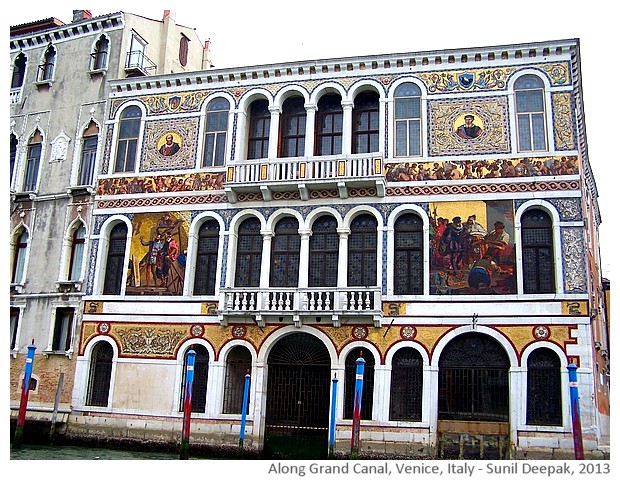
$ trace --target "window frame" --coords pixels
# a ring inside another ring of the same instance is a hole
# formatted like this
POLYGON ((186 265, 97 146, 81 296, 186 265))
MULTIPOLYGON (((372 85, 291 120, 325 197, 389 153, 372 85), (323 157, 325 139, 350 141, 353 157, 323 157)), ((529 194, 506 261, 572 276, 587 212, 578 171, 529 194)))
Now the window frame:
POLYGON ((527 73, 516 79, 513 86, 514 100, 517 149, 518 152, 544 152, 549 151, 548 126, 546 107, 547 92, 544 81, 539 77, 532 73, 527 73), (524 99, 528 104, 536 100, 534 95, 540 95, 539 100, 541 105, 540 110, 521 110, 520 104, 524 99), (519 85, 525 82, 532 80, 539 85, 528 87, 519 85), (539 148, 536 143, 538 137, 537 132, 544 142, 543 146, 539 148), (542 121, 542 127, 535 125, 534 117, 539 117, 542 121), (524 134, 528 133, 528 144, 523 146, 524 134), (522 119, 527 122, 527 132, 521 123, 522 119))
POLYGON ((23 176, 23 191, 36 192, 38 187, 41 161, 43 150, 43 136, 37 129, 30 138, 26 147, 26 155, 23 176))
POLYGON ((269 110, 269 103, 267 99, 261 98, 253 101, 249 108, 249 118, 248 139, 247 144, 248 148, 247 153, 247 160, 253 160, 266 159, 269 155, 270 129, 271 121, 271 114, 269 110))
POLYGON ((555 294, 558 288, 555 271, 556 266, 553 218, 547 211, 542 208, 531 207, 524 211, 520 217, 521 268, 524 294, 555 294), (531 232, 542 229, 546 231, 547 242, 539 241, 530 241, 525 237, 531 232), (545 218, 542 223, 534 223, 534 215, 545 218), (548 255, 548 265, 544 265, 545 255, 548 255), (532 276, 527 272, 533 271, 532 276))
POLYGON ((305 141, 307 125, 307 113, 305 107, 305 101, 303 97, 294 95, 288 98, 282 103, 282 112, 280 116, 279 129, 278 158, 288 158, 303 157, 305 154, 305 141))
POLYGON ((196 255, 194 275, 193 295, 215 295, 217 283, 219 253, 220 231, 220 225, 218 221, 213 218, 207 218, 201 224, 198 230, 196 248, 196 255), (202 270, 206 270, 206 275, 209 277, 207 282, 202 282, 201 277, 202 270), (201 281, 205 288, 198 288, 201 281), (211 243, 214 243, 211 248, 207 248, 211 243), (204 263, 200 261, 204 259, 204 263), (201 241, 205 239, 209 240, 201 241))
POLYGON ((39 64, 37 72, 37 83, 51 83, 54 78, 55 69, 55 65, 57 57, 57 52, 54 46, 50 44, 45 51, 42 58, 42 63, 39 64))
POLYGON ((143 121, 143 111, 138 105, 129 105, 120 112, 119 119, 117 126, 116 151, 114 156, 113 173, 118 174, 132 173, 136 171, 138 164, 138 158, 140 139, 143 121), (124 127, 129 131, 123 132, 124 127))
POLYGON ((317 111, 315 117, 315 139, 314 156, 320 156, 341 155, 343 152, 344 128, 344 110, 342 106, 342 98, 340 94, 336 93, 328 93, 320 97, 317 103, 317 111), (324 149, 324 142, 329 142, 328 149, 324 149), (321 125, 326 125, 325 129, 321 128, 321 125))
POLYGON ((69 252, 69 263, 67 273, 67 281, 80 281, 82 278, 82 272, 84 263, 84 259, 86 239, 86 226, 80 221, 78 226, 77 224, 72 232, 71 242, 69 252), (78 234, 83 232, 83 236, 79 237, 78 234), (79 264, 76 263, 78 259, 79 254, 79 264), (81 246, 81 252, 79 246, 81 246))
POLYGON ((109 54, 110 42, 108 38, 105 34, 101 34, 96 41, 94 45, 90 55, 91 59, 90 64, 90 72, 93 73, 104 71, 108 69, 109 54))
POLYGON ((394 235, 393 233, 394 244, 393 287, 395 295, 422 295, 424 292, 424 282, 425 278, 424 271, 425 254, 424 241, 424 225, 423 220, 417 213, 411 212, 404 212, 396 218, 394 225, 394 235), (399 247, 399 238, 406 235, 409 237, 406 246, 399 247), (407 261, 403 262, 398 261, 399 253, 404 253, 407 261), (407 271, 405 276, 399 274, 403 269, 407 271), (414 262, 414 258, 416 251, 419 258, 414 262), (413 222, 404 223, 410 218, 414 219, 413 222), (416 245, 414 237, 420 237, 416 245), (404 285, 400 283, 401 277, 405 283, 404 285))
POLYGON ((548 347, 541 347, 532 351, 528 356, 527 362, 526 401, 526 424, 533 426, 548 426, 563 427, 563 416, 562 380, 561 361, 557 353, 548 347), (540 370, 546 370, 546 375, 542 379, 540 370), (538 404, 541 399, 544 403, 545 408, 541 408, 538 404), (540 363, 535 368, 532 364, 534 360, 540 363), (545 361, 553 363, 553 365, 541 365, 545 361), (548 408, 553 407, 553 412, 548 408), (546 358, 541 357, 546 354, 546 358))
POLYGON ((421 157, 423 152, 422 137, 422 92, 419 86, 413 82, 409 81, 400 84, 395 88, 393 96, 394 106, 394 128, 394 158, 421 157), (399 104, 412 101, 417 102, 417 108, 419 112, 419 116, 399 116, 399 104), (399 128, 400 124, 404 124, 404 135, 405 137, 404 141, 406 153, 401 154, 399 150, 399 142, 401 135, 399 135, 399 128), (418 132, 416 137, 417 145, 412 145, 413 136, 411 132, 413 127, 417 123, 418 132), (400 95, 400 91, 410 89, 415 90, 416 95, 407 93, 400 95), (417 153, 414 151, 417 147, 417 153))
POLYGON ((54 319, 51 338, 50 341, 50 351, 56 353, 71 353, 72 351, 73 331, 75 323, 75 308, 63 306, 61 307, 56 307, 54 314, 54 319))
POLYGON ((380 98, 378 93, 373 90, 368 90, 359 93, 355 98, 354 105, 352 112, 352 127, 351 150, 351 154, 370 154, 379 152, 380 148, 380 141, 379 137, 381 120, 380 115, 380 98))
POLYGON ((103 278, 103 284, 101 289, 102 295, 120 295, 123 290, 123 283, 126 277, 125 270, 125 256, 127 243, 128 227, 124 222, 120 221, 111 227, 108 236, 108 241, 107 250, 105 258, 105 270, 103 278))
POLYGON ((82 142, 80 154, 80 160, 78 169, 77 184, 80 186, 92 186, 95 178, 95 172, 97 157, 97 153, 99 145, 99 130, 97 125, 92 120, 82 135, 82 142))
POLYGON ((26 272, 26 266, 30 242, 30 235, 28 231, 24 226, 19 234, 14 236, 15 242, 13 246, 13 260, 11 280, 11 284, 22 285, 24 284, 26 272))
POLYGON ((22 88, 24 83, 27 64, 27 56, 23 52, 19 52, 16 56, 13 62, 13 69, 11 77, 11 89, 18 89, 22 88))
POLYGON ((204 140, 201 168, 215 167, 223 167, 226 163, 226 159, 230 109, 230 101, 224 97, 218 97, 213 99, 208 103, 205 116, 204 140), (213 118, 215 119, 216 128, 211 128, 210 124, 213 118), (221 108, 217 108, 221 102, 223 108, 223 102, 226 102, 226 109, 221 108), (225 115, 225 128, 222 130, 223 120, 225 115), (209 141, 212 135, 213 141, 209 141))

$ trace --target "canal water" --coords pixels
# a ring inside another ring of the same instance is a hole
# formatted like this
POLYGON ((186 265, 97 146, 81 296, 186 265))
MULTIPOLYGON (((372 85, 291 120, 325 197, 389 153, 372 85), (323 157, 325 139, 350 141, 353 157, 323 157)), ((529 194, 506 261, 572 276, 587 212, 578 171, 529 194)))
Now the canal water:
POLYGON ((21 448, 10 448, 10 459, 13 460, 178 460, 180 454, 172 452, 168 453, 162 452, 145 452, 97 447, 65 446, 55 446, 28 444, 23 444, 21 448))

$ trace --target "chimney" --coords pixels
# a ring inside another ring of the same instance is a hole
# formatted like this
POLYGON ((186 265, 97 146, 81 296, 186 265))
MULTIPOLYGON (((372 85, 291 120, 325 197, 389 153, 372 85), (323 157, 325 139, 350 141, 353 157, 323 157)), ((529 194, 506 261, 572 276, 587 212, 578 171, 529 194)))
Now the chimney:
POLYGON ((163 20, 165 20, 168 18, 169 18, 174 22, 176 23, 176 11, 174 10, 164 10, 163 20))
POLYGON ((79 22, 79 21, 88 19, 92 18, 92 14, 90 10, 73 10, 73 22, 79 22))

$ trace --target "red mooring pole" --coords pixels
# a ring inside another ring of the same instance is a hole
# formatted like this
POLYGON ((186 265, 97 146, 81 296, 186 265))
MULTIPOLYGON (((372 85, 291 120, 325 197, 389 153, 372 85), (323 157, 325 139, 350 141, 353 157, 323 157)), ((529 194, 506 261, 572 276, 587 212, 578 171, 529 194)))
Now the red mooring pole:
POLYGON ((182 431, 182 438, 180 448, 180 459, 185 460, 189 459, 189 447, 190 429, 192 405, 192 394, 194 371, 195 358, 196 352, 192 349, 190 349, 187 354, 187 360, 186 377, 184 395, 183 422, 182 431))
POLYGON ((351 450, 350 459, 358 459, 360 451, 360 430, 361 410, 363 383, 365 361, 362 357, 362 353, 360 350, 360 356, 356 361, 356 376, 355 391, 352 426, 351 450))
POLYGON ((36 347, 34 344, 34 339, 32 339, 32 343, 27 347, 28 349, 24 372, 20 402, 20 406, 14 438, 13 447, 21 448, 22 445, 24 428, 28 400, 30 381, 32 373, 34 358, 36 347))
POLYGON ((584 454, 580 414, 578 389, 577 372, 577 366, 571 362, 567 367, 569 375, 570 397, 571 407, 572 425, 574 445, 574 453, 576 461, 585 459, 584 454))

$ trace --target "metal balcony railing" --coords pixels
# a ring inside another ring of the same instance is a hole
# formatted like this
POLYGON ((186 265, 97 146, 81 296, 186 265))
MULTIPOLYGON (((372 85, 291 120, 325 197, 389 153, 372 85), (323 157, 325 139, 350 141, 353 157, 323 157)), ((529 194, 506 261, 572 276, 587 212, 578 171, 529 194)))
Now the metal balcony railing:
POLYGON ((258 316, 261 320, 265 316, 290 316, 296 324, 300 324, 300 317, 331 316, 334 323, 339 324, 343 316, 352 315, 370 318, 376 326, 380 326, 380 320, 382 316, 380 287, 273 288, 247 287, 243 288, 225 288, 221 289, 220 310, 221 320, 225 325, 230 317, 258 316))
POLYGON ((303 199, 307 199, 307 189, 336 187, 340 189, 348 187, 376 187, 380 196, 384 195, 385 179, 383 171, 383 157, 378 154, 356 154, 348 155, 245 160, 228 167, 225 187, 232 202, 236 202, 236 194, 241 192, 260 191, 267 197, 274 191, 296 188, 300 190, 303 199))
POLYGON ((149 75, 149 71, 150 72, 157 69, 157 65, 146 56, 143 51, 130 51, 127 53, 125 67, 126 72, 129 74, 149 75))

